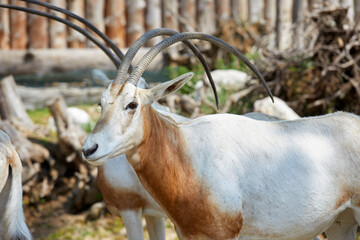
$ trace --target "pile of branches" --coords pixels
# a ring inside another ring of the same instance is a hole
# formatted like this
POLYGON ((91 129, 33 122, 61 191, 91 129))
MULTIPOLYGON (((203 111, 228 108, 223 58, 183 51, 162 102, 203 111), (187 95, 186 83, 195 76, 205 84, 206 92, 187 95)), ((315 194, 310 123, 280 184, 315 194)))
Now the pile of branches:
POLYGON ((60 96, 54 96, 47 104, 56 125, 56 136, 44 126, 36 124, 31 120, 26 111, 22 101, 18 93, 16 84, 12 76, 8 76, 0 79, 0 129, 8 134, 19 155, 22 162, 23 170, 22 182, 23 180, 24 200, 25 204, 34 207, 32 214, 36 214, 36 209, 44 202, 58 199, 59 197, 66 198, 67 207, 67 211, 72 212, 77 212, 85 209, 101 199, 101 195, 96 182, 97 169, 82 161, 81 148, 87 134, 84 130, 72 121, 67 112, 67 107, 64 99, 60 96))
POLYGON ((323 114, 340 110, 352 112, 360 114, 360 105, 353 103, 358 103, 360 99, 360 78, 359 74, 360 58, 360 31, 351 26, 347 20, 347 9, 337 8, 338 9, 320 11, 308 17, 304 26, 302 37, 303 49, 296 46, 284 52, 278 52, 263 46, 258 49, 261 54, 260 60, 257 64, 261 69, 265 76, 266 80, 271 82, 272 89, 275 95, 283 99, 299 114, 303 116, 323 114))

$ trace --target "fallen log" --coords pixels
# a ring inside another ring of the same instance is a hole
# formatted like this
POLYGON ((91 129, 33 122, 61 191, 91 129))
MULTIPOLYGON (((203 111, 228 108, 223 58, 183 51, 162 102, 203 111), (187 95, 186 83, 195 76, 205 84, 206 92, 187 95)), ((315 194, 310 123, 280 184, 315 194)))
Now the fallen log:
MULTIPOLYGON (((75 182, 72 189, 71 206, 71 210, 76 212, 90 206, 99 200, 98 197, 100 193, 99 189, 97 187, 96 181, 97 169, 82 161, 81 150, 83 141, 85 140, 87 134, 77 125, 72 121, 67 112, 67 107, 63 98, 62 97, 58 97, 47 103, 56 125, 60 150, 65 156, 66 171, 75 177, 75 182)), ((49 184, 46 181, 45 184, 49 184)))
MULTIPOLYGON (((10 74, 14 75, 25 74, 43 74, 53 72, 62 72, 83 69, 91 69, 95 68, 107 71, 112 70, 116 70, 113 64, 105 54, 99 49, 37 49, 35 50, 0 50, 0 75, 5 75, 10 74)), ((163 55, 159 54, 152 62, 147 69, 150 71, 153 70, 160 70, 165 64, 163 55)), ((137 62, 141 56, 145 54, 149 49, 145 48, 140 50, 138 54, 133 61, 137 62)))
MULTIPOLYGON (((4 131, 10 138, 14 146, 20 157, 23 167, 23 173, 22 179, 23 183, 27 183, 31 179, 40 172, 40 164, 42 163, 50 157, 49 151, 47 149, 40 145, 32 142, 28 139, 11 125, 9 121, 0 120, 0 129, 4 131)), ((25 190, 29 188, 24 188, 25 190)))
POLYGON ((12 76, 8 76, 0 80, 0 116, 2 120, 7 120, 14 126, 18 129, 26 131, 32 131, 35 127, 35 125, 27 114, 25 108, 17 91, 16 86, 15 80, 12 76))
POLYGON ((58 141, 61 150, 66 156, 66 161, 71 162, 77 159, 80 163, 82 159, 81 152, 82 144, 85 139, 87 134, 81 128, 71 121, 67 114, 67 108, 66 104, 64 100, 60 95, 47 103, 51 113, 55 121, 56 129, 57 129, 58 141))

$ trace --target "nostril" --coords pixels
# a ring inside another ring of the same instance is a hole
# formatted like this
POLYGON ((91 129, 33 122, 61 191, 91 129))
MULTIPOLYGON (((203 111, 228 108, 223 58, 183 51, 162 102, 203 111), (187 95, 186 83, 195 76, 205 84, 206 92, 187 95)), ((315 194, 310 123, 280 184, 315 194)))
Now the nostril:
POLYGON ((98 144, 96 144, 91 147, 92 148, 87 149, 83 149, 82 151, 85 157, 88 157, 94 153, 95 153, 98 148, 98 144))

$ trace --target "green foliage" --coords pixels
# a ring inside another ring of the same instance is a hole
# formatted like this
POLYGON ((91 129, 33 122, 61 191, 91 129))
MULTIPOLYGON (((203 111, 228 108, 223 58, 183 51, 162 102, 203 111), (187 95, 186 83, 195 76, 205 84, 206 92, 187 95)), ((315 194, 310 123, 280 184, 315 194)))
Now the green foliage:
MULTIPOLYGON (((219 59, 215 64, 215 68, 218 69, 234 69, 245 72, 248 72, 249 68, 240 60, 235 56, 234 55, 230 55, 229 59, 219 59)), ((248 60, 253 61, 257 61, 255 60, 259 59, 259 55, 256 51, 255 53, 251 53, 245 54, 245 56, 248 60)))
POLYGON ((43 108, 45 109, 37 109, 29 111, 27 111, 28 114, 30 118, 35 124, 46 125, 47 123, 47 121, 50 116, 50 112, 48 108, 43 108))
POLYGON ((293 65, 289 68, 290 72, 302 72, 306 70, 310 70, 315 68, 315 64, 313 60, 313 59, 308 58, 310 59, 305 59, 302 61, 301 61, 299 65, 293 65))

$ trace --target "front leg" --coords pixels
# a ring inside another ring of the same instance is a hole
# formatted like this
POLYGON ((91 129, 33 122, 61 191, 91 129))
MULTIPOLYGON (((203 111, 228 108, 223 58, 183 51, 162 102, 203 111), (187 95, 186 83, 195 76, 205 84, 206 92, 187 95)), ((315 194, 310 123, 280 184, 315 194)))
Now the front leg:
POLYGON ((129 240, 144 240, 144 235, 142 221, 142 207, 138 209, 127 210, 119 211, 119 212, 122 218, 126 229, 127 235, 129 240))
POLYGON ((147 228, 149 235, 150 240, 165 240, 165 219, 161 217, 145 216, 147 228))

